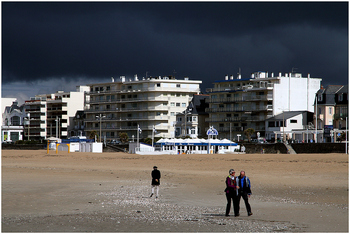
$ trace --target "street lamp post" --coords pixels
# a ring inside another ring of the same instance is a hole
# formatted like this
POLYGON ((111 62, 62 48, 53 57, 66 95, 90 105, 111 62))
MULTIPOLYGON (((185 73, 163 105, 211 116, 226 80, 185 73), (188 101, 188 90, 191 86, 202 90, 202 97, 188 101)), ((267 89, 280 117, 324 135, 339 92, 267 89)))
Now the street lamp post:
POLYGON ((187 109, 189 110, 186 109, 184 115, 185 113, 185 138, 187 135, 187 125, 186 127, 187 121, 187 115, 190 114, 191 114, 192 108, 187 109))
POLYGON ((284 109, 280 108, 277 108, 281 110, 282 110, 283 122, 283 133, 282 140, 284 144, 285 141, 285 122, 284 113, 284 109))
POLYGON ((56 138, 60 138, 60 119, 57 115, 56 117, 56 121, 55 119, 56 123, 56 138))
POLYGON ((99 119, 99 124, 100 136, 99 139, 101 143, 102 135, 101 125, 102 123, 102 118, 103 118, 107 117, 101 114, 99 114, 99 115, 95 117, 98 119, 99 119))

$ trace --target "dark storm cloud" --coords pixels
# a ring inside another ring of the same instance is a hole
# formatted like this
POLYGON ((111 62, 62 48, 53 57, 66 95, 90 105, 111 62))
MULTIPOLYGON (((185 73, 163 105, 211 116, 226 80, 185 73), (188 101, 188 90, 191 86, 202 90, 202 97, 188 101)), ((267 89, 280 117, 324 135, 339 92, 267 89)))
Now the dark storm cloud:
POLYGON ((57 78, 76 79, 83 77, 99 79, 122 75, 134 75, 144 76, 147 70, 151 76, 171 75, 175 69, 178 77, 188 76, 192 79, 203 79, 203 88, 210 87, 212 81, 223 78, 225 74, 236 74, 240 67, 244 77, 257 70, 273 72, 290 72, 293 67, 297 67, 299 72, 310 73, 312 77, 322 77, 325 83, 347 84, 348 60, 348 2, 317 2, 305 3, 301 2, 261 3, 253 2, 191 3, 175 2, 171 3, 145 2, 132 3, 114 2, 92 3, 75 2, 77 3, 62 2, 54 3, 2 2, 2 83, 10 83, 15 81, 44 80, 57 78))

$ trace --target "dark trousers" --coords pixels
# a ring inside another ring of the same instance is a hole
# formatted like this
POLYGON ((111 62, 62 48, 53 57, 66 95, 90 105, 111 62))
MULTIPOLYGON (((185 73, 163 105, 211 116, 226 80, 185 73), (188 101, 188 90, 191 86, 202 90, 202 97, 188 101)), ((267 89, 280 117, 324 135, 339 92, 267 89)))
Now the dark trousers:
POLYGON ((225 216, 229 215, 231 206, 231 199, 232 201, 235 215, 238 215, 239 213, 239 207, 237 203, 237 197, 235 193, 226 193, 227 203, 225 216))
POLYGON ((246 209, 248 214, 252 213, 251 212, 251 208, 250 205, 248 201, 248 196, 247 192, 239 192, 239 194, 237 199, 238 201, 237 200, 238 211, 240 208, 240 201, 241 197, 242 197, 245 203, 246 209))

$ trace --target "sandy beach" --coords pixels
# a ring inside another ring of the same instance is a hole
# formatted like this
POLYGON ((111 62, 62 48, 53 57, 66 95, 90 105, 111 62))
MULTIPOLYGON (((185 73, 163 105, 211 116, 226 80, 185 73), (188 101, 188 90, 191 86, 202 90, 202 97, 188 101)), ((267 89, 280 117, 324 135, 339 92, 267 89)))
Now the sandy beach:
POLYGON ((74 153, 60 152, 56 154, 53 150, 49 154, 44 150, 2 150, 2 232, 345 232, 349 232, 348 197, 348 154, 250 154, 242 155, 236 154, 216 155, 169 155, 149 156, 121 153, 74 153), (245 170, 251 181, 253 194, 250 199, 253 215, 248 218, 243 201, 241 201, 241 216, 234 218, 232 209, 230 217, 225 217, 226 198, 224 193, 225 185, 224 181, 231 167, 237 171, 245 170), (151 171, 155 164, 162 173, 159 199, 149 197, 151 190, 151 171))

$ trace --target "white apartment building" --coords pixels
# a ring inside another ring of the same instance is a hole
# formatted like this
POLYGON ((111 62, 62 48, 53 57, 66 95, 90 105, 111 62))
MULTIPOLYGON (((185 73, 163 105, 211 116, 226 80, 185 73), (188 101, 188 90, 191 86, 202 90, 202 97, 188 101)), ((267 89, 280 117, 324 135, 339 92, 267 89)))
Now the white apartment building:
POLYGON ((231 133, 233 138, 237 140, 237 134, 243 135, 244 130, 248 128, 253 128, 256 132, 260 132, 260 137, 265 137, 265 120, 286 111, 308 111, 313 112, 313 107, 315 95, 321 85, 321 78, 311 78, 309 73, 307 77, 302 77, 302 73, 286 73, 283 76, 281 72, 276 77, 273 72, 269 77, 269 72, 254 72, 250 78, 242 79, 240 75, 236 78, 232 76, 226 76, 224 80, 219 80, 214 82, 214 88, 207 89, 207 93, 211 96, 207 100, 209 103, 207 110, 209 117, 206 122, 215 127, 219 133, 219 138, 225 138, 229 139, 231 133))
POLYGON ((90 99, 87 104, 89 104, 89 108, 85 109, 86 118, 85 123, 86 126, 85 131, 88 138, 92 132, 100 136, 100 131, 103 139, 110 140, 119 138, 119 133, 124 132, 128 134, 129 139, 137 138, 138 125, 142 131, 138 138, 151 138, 153 129, 155 129, 154 137, 174 137, 174 124, 176 120, 176 114, 185 110, 192 98, 194 94, 199 94, 201 81, 190 80, 186 77, 182 80, 175 79, 175 77, 156 77, 138 78, 136 74, 133 79, 122 76, 120 78, 107 83, 102 83, 90 84, 90 99))
POLYGON ((85 88, 80 89, 80 86, 77 92, 71 92, 57 91, 57 93, 37 95, 29 100, 25 101, 27 117, 24 125, 26 138, 29 131, 29 138, 34 140, 45 139, 52 137, 65 138, 69 137, 69 131, 74 129, 72 122, 77 110, 84 110, 84 102, 85 98, 84 93, 85 88))

